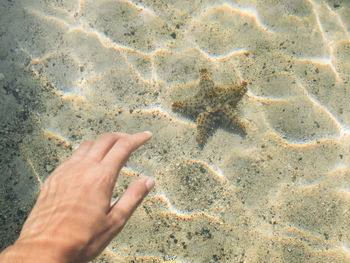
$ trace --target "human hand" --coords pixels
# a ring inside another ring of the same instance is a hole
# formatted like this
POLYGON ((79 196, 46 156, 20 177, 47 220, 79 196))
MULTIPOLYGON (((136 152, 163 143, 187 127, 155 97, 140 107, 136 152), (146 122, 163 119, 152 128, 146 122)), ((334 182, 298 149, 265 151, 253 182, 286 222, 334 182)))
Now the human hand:
POLYGON ((151 133, 143 132, 132 135, 119 133, 115 134, 103 134, 97 140, 83 142, 69 159, 65 160, 48 178, 42 188, 41 192, 35 205, 24 225, 19 238, 14 245, 5 250, 0 257, 13 255, 16 260, 7 262, 85 262, 97 256, 121 230, 133 212, 143 199, 154 186, 153 178, 143 178, 132 183, 116 203, 110 204, 115 183, 122 168, 128 159, 131 153, 151 138, 151 133))

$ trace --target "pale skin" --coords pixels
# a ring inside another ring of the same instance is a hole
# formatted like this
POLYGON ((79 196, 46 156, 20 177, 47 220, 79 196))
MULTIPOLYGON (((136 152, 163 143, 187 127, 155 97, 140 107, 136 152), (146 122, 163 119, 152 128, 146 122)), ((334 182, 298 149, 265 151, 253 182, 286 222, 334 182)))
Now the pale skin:
POLYGON ((154 184, 153 179, 148 177, 140 179, 131 184, 117 202, 111 205, 112 192, 120 171, 127 161, 132 152, 149 140, 153 136, 148 131, 134 134, 114 133, 103 134, 96 141, 84 141, 70 158, 66 160, 48 177, 43 186, 37 201, 23 227, 19 238, 14 244, 3 251, 0 255, 0 262, 46 262, 50 263, 79 262, 86 262, 97 256, 122 229, 133 212, 152 188, 154 184))

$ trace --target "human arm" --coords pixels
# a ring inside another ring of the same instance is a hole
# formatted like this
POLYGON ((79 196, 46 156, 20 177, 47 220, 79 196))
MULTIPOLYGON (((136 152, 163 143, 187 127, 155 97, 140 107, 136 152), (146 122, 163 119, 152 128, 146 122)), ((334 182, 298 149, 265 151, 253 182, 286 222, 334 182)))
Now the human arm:
POLYGON ((132 135, 119 133, 115 134, 110 133, 101 135, 97 140, 83 142, 72 156, 61 164, 49 177, 43 185, 41 192, 36 203, 22 229, 20 236, 15 244, 4 250, 0 255, 0 262, 85 262, 97 256, 121 230, 133 212, 154 185, 153 178, 143 178, 131 184, 125 192, 115 204, 110 205, 114 186, 120 171, 128 159, 131 153, 151 138, 151 133, 143 132, 132 135))

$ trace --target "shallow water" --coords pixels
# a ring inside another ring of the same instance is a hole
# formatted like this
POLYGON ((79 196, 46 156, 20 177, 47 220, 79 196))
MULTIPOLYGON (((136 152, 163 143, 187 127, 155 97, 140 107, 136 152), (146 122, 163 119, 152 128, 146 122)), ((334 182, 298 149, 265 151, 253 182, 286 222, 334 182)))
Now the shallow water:
POLYGON ((58 1, 38 0, 12 1, 0 2, 0 86, 1 154, 0 201, 1 249, 15 240, 43 182, 50 172, 84 140, 94 138, 104 132, 133 132, 148 130, 154 134, 152 140, 136 152, 123 170, 115 190, 115 197, 121 194, 128 183, 140 176, 154 176, 157 185, 135 213, 121 234, 112 242, 95 262, 348 262, 350 258, 350 173, 349 135, 350 119, 350 1, 312 0, 214 1, 102 0, 58 1), (196 140, 196 124, 194 120, 171 109, 172 102, 193 96, 199 90, 200 68, 207 68, 216 86, 225 87, 244 81, 248 81, 248 90, 235 109, 246 125, 246 135, 219 127, 202 147, 196 140))

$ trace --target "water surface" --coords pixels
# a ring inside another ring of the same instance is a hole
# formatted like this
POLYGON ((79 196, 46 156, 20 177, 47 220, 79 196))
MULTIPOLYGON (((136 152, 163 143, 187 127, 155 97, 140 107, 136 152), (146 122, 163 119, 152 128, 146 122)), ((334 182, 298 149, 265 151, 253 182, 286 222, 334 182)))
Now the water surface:
POLYGON ((0 199, 1 248, 5 247, 15 240, 44 180, 63 159, 84 140, 94 138, 104 132, 135 132, 149 129, 153 134, 153 139, 134 154, 122 172, 115 190, 115 197, 121 194, 128 183, 140 176, 153 176, 156 180, 156 187, 145 200, 122 232, 94 262, 348 262, 350 258, 350 156, 349 152, 350 98, 350 4, 346 1, 299 0, 227 1, 90 0, 68 1, 28 0, 24 1, 1 1, 0 6, 0 80, 1 158, 0 199), (236 107, 238 114, 247 124, 247 136, 219 128, 202 148, 196 141, 196 122, 170 109, 173 102, 197 94, 200 68, 208 68, 216 85, 226 87, 247 80, 249 90, 236 107))

